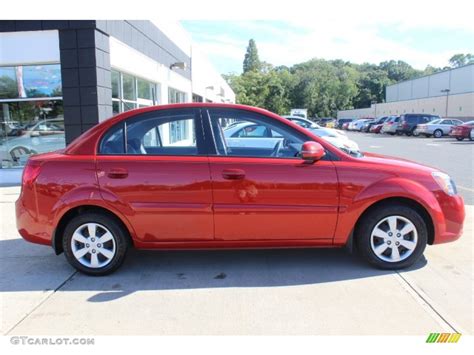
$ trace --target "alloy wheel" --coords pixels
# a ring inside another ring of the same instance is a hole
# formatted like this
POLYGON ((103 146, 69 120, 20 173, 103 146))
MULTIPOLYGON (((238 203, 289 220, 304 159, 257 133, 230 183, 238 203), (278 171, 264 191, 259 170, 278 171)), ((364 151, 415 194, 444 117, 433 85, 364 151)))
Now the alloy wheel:
POLYGON ((405 217, 395 215, 386 217, 379 221, 375 226, 372 231, 370 239, 371 248, 375 255, 381 260, 391 263, 399 262, 406 259, 413 254, 418 242, 418 233, 414 223, 405 217))
POLYGON ((71 249, 74 256, 79 263, 89 268, 101 268, 109 264, 116 254, 116 246, 115 239, 111 232, 105 227, 97 223, 85 223, 77 228, 73 234, 71 240, 71 249))

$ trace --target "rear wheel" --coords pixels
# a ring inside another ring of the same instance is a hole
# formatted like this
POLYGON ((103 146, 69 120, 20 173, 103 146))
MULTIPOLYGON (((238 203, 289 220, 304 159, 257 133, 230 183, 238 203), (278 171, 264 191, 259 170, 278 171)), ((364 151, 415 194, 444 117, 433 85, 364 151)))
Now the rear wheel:
POLYGON ((427 228, 423 219, 416 210, 408 206, 397 204, 391 204, 373 210, 364 216, 358 225, 356 231, 356 241, 360 253, 369 263, 383 269, 399 269, 408 267, 414 264, 422 255, 427 243, 427 228))
POLYGON ((443 131, 439 129, 438 129, 433 132, 433 136, 436 138, 441 138, 443 135, 443 131))
POLYGON ((456 139, 459 141, 461 141, 465 138, 463 137, 456 137, 456 139))
POLYGON ((127 233, 119 223, 114 219, 104 214, 90 212, 82 214, 72 219, 66 226, 63 239, 63 247, 66 258, 71 265, 81 272, 90 275, 99 276, 106 275, 114 271, 123 263, 128 247, 128 238, 127 233))
POLYGON ((474 129, 471 129, 469 137, 470 141, 474 141, 474 129))

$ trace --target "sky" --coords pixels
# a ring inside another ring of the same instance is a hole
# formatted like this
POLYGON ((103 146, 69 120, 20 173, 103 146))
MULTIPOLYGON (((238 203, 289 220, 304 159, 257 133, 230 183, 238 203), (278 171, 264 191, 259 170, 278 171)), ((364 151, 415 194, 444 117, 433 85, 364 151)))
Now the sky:
POLYGON ((369 17, 360 19, 351 17, 339 19, 324 16, 310 21, 306 18, 301 21, 289 20, 242 20, 238 19, 222 20, 181 20, 181 24, 191 36, 194 42, 200 46, 220 73, 240 73, 249 38, 255 39, 261 60, 277 65, 290 66, 313 58, 332 59, 340 59, 357 63, 369 62, 377 64, 383 61, 392 59, 405 61, 418 69, 423 69, 428 65, 443 67, 447 65, 450 57, 457 53, 474 53, 474 28, 471 21, 447 21, 435 16, 421 21, 416 18, 393 12, 391 18, 377 19, 369 17))

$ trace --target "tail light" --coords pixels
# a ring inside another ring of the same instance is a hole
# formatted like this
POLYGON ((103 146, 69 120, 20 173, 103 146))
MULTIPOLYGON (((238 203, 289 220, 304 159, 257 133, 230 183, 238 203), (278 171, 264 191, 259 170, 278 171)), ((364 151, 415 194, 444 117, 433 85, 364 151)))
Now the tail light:
POLYGON ((25 187, 30 188, 32 187, 41 170, 41 162, 33 160, 28 160, 28 161, 24 169, 22 177, 22 187, 25 188, 25 187))

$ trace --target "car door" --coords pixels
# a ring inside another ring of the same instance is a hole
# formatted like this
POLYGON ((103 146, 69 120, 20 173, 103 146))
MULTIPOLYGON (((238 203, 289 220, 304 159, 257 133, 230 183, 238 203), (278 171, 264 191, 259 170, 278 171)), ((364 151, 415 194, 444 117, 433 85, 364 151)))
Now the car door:
POLYGON ((172 110, 158 110, 137 115, 111 128, 103 137, 97 159, 98 180, 103 198, 112 206, 129 218, 139 239, 144 242, 213 240, 212 194, 208 161, 203 143, 201 119, 197 109, 174 109, 172 110))
POLYGON ((329 156, 313 164, 307 164, 297 156, 304 141, 308 139, 304 134, 280 122, 263 115, 246 110, 210 108, 203 116, 204 127, 209 133, 205 135, 212 138, 209 159, 212 180, 215 236, 216 240, 320 240, 326 242, 332 240, 337 220, 338 204, 338 183, 335 167, 329 156), (267 149, 264 153, 261 147, 255 146, 254 139, 248 138, 245 147, 229 147, 226 143, 221 123, 230 119, 246 121, 265 126, 275 135, 282 136, 279 146, 267 149))

